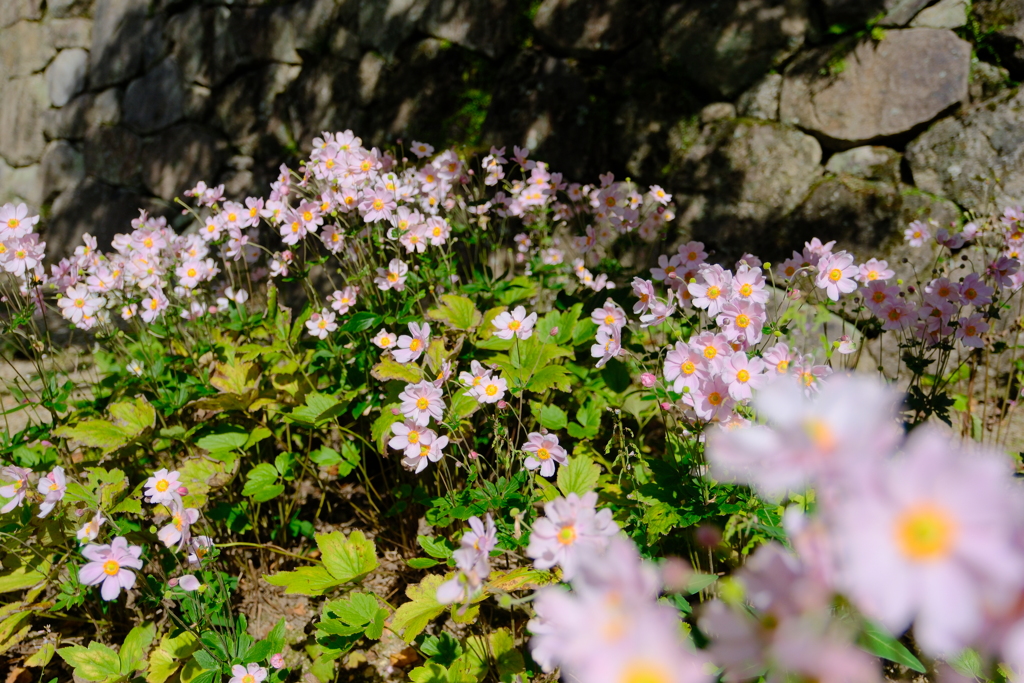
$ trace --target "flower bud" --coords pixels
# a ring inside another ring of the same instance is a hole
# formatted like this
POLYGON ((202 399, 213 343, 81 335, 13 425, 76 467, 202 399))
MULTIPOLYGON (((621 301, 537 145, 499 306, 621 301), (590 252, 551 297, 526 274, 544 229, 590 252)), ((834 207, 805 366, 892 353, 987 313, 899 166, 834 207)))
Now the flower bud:
POLYGON ((281 669, 285 667, 284 657, 283 653, 276 653, 270 657, 270 665, 275 669, 281 669))
POLYGON ((557 336, 559 332, 559 328, 556 326, 551 329, 549 336, 553 337, 557 336))
POLYGON ((649 373, 643 373, 640 379, 641 383, 645 388, 649 388, 653 387, 656 383, 657 379, 653 374, 649 373))
POLYGON ((499 400, 497 403, 497 408, 502 410, 508 407, 508 403, 507 402, 503 400, 499 400))
POLYGON ((473 450, 470 450, 468 456, 469 454, 469 458, 474 460, 480 457, 480 455, 477 451, 473 450))
POLYGON ((182 496, 188 495, 188 488, 184 486, 179 486, 177 490, 177 493, 182 496))
POLYGON ((660 405, 663 411, 664 410, 670 410, 672 406, 669 402, 662 402, 660 405))

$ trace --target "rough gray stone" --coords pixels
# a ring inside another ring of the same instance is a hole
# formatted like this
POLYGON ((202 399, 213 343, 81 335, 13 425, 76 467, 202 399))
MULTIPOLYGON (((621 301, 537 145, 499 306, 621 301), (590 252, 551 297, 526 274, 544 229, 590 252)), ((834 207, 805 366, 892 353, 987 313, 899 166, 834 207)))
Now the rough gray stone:
POLYGON ((859 27, 869 21, 881 16, 881 24, 885 26, 903 26, 913 18, 916 13, 929 4, 930 0, 821 0, 824 21, 830 25, 844 25, 850 27, 859 27))
POLYGON ((660 49, 670 63, 699 85, 724 97, 731 98, 743 91, 766 72, 792 55, 802 46, 809 25, 807 0, 716 0, 712 2, 677 2, 667 9, 660 24, 660 49))
POLYGON ((137 132, 144 134, 151 133, 168 127, 181 119, 184 113, 185 94, 180 71, 175 58, 172 56, 165 59, 147 74, 131 82, 125 92, 124 101, 124 122, 137 132))
POLYGON ((135 76, 141 68, 145 44, 143 39, 148 0, 96 0, 90 57, 90 84, 94 89, 126 81, 135 76))
POLYGON ((38 20, 42 17, 43 9, 43 0, 4 0, 0 5, 0 28, 5 28, 12 25, 21 20, 38 20))
POLYGON ((963 207, 984 214, 1003 209, 1004 205, 1024 203, 1024 129, 1020 124, 1024 111, 1024 90, 990 100, 957 116, 940 120, 907 147, 907 156, 915 184, 924 191, 947 197, 963 207))
POLYGON ((354 61, 359 60, 361 54, 358 37, 352 32, 342 27, 338 27, 331 37, 329 45, 329 50, 331 54, 345 59, 354 61))
POLYGON ((901 155, 896 151, 888 147, 870 146, 862 146, 834 154, 828 161, 826 165, 826 170, 834 174, 843 174, 867 180, 885 181, 894 185, 900 180, 900 167, 901 155))
POLYGON ((39 161, 45 145, 43 133, 43 113, 48 107, 47 89, 44 77, 40 74, 17 79, 0 84, 0 154, 11 166, 23 166, 39 161))
POLYGON ((83 90, 86 82, 86 76, 88 65, 88 52, 80 48, 61 50, 47 68, 45 74, 50 102, 56 107, 62 107, 83 90))
POLYGON ((41 204, 38 179, 39 173, 39 164, 17 168, 8 165, 0 158, 0 205, 11 202, 16 203, 25 202, 32 212, 38 211, 41 204))
POLYGON ((419 21, 428 7, 430 0, 380 0, 376 2, 361 2, 358 13, 358 35, 365 46, 377 50, 387 56, 392 56, 403 41, 413 34, 419 21))
POLYGON ((978 18, 981 31, 988 36, 990 43, 998 53, 1002 64, 1010 69, 1011 73, 1018 78, 1024 73, 1024 0, 976 0, 972 4, 972 14, 978 18))
POLYGON ((976 102, 989 99, 1008 87, 1010 83, 1010 75, 1007 69, 982 61, 975 61, 972 65, 969 90, 971 101, 976 102))
POLYGON ((57 18, 85 16, 93 6, 94 0, 47 0, 46 4, 47 8, 47 12, 50 17, 57 18))
POLYGON ((836 58, 830 49, 811 50, 801 55, 786 69, 780 101, 780 117, 783 122, 818 133, 829 145, 840 148, 875 141, 909 131, 966 99, 972 46, 950 31, 930 29, 889 30, 882 42, 863 40, 836 66, 836 58))
POLYGON ((132 132, 120 126, 100 128, 86 139, 84 147, 84 161, 87 174, 111 184, 123 186, 139 186, 142 165, 142 140, 132 132))
POLYGON ((724 119, 731 119, 736 118, 736 107, 732 103, 726 102, 718 102, 709 104, 702 109, 700 113, 700 121, 705 124, 724 119))
POLYGON ((332 32, 336 30, 336 24, 343 5, 335 0, 301 0, 289 8, 288 21, 294 31, 294 49, 309 52, 324 52, 333 37, 332 32))
MULTIPOLYGON (((539 7, 533 20, 533 25, 545 41, 562 51, 571 53, 618 52, 629 47, 643 36, 645 14, 648 6, 625 0, 544 0, 539 7)), ((455 6, 454 0, 446 0, 446 4, 455 6)), ((502 22, 508 25, 512 22, 502 22)))
POLYGON ((57 51, 46 40, 46 32, 42 23, 29 21, 21 21, 0 31, 0 80, 8 78, 18 78, 42 71, 57 51))
POLYGON ((737 102, 737 109, 740 116, 769 120, 779 120, 779 103, 783 79, 782 74, 768 74, 740 96, 737 102))
POLYGON ((132 220, 138 216, 139 207, 159 211, 160 207, 154 205, 136 193, 116 188, 88 177, 84 182, 62 195, 60 205, 55 202, 47 231, 48 253, 57 258, 70 254, 81 241, 82 235, 87 232, 98 238, 100 249, 108 249, 113 234, 129 232, 132 220))
POLYGON ((802 201, 821 174, 821 147, 813 137, 774 122, 741 119, 718 121, 705 127, 695 142, 684 149, 675 164, 677 170, 672 180, 672 186, 693 197, 692 207, 681 208, 680 212, 692 228, 694 237, 723 250, 730 246, 749 251, 765 243, 766 228, 789 215, 802 201))
POLYGON ((377 85, 380 80, 386 62, 382 56, 372 52, 365 53, 360 63, 358 71, 359 85, 359 99, 364 104, 368 104, 373 100, 377 85))
POLYGON ((940 0, 938 3, 921 11, 910 23, 910 27, 916 27, 942 29, 955 29, 967 24, 968 0, 940 0))
POLYGON ((225 145, 207 129, 192 123, 185 123, 171 128, 147 141, 143 149, 142 178, 144 186, 155 195, 169 202, 202 179, 210 183, 223 159, 225 145))
MULTIPOLYGON (((186 83, 194 82, 209 87, 211 83, 210 72, 210 58, 205 49, 206 43, 206 30, 208 22, 204 20, 203 8, 194 4, 185 11, 175 14, 169 18, 164 27, 163 36, 167 51, 175 57, 186 83)), ((207 11, 207 18, 212 20, 212 15, 207 11)))
POLYGON ((59 140, 49 143, 42 158, 39 175, 39 181, 41 203, 49 203, 59 194, 78 185, 85 178, 85 167, 83 154, 68 142, 63 140, 59 140))
POLYGON ((84 18, 66 18, 62 19, 50 19, 44 23, 48 41, 55 49, 78 48, 89 48, 91 44, 92 21, 84 18))
POLYGON ((885 4, 888 11, 880 23, 880 25, 888 27, 900 27, 905 26, 925 7, 934 0, 888 0, 885 4))
POLYGON ((118 88, 111 88, 96 94, 88 93, 76 97, 61 109, 49 109, 43 114, 44 135, 49 139, 65 139, 78 140, 83 138, 98 127, 115 125, 121 121, 121 94, 118 88))

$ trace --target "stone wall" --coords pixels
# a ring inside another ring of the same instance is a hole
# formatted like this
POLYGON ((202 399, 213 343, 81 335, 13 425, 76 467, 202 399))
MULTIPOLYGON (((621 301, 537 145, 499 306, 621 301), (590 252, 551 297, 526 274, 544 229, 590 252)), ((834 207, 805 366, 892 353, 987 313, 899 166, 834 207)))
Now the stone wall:
POLYGON ((853 250, 875 249, 916 216, 956 221, 962 210, 988 211, 1003 202, 1024 202, 1024 97, 1009 86, 1024 73, 1024 0, 864 0, 64 0, 0 0, 0 201, 23 200, 43 212, 52 253, 61 254, 85 231, 105 237, 126 229, 139 206, 176 216, 172 200, 199 179, 225 183, 230 196, 263 190, 281 162, 294 163, 320 131, 351 128, 373 145, 417 138, 435 143, 525 145, 572 179, 593 180, 605 170, 664 185, 678 196, 680 229, 727 253, 755 250, 775 256, 814 233, 839 238, 853 250))

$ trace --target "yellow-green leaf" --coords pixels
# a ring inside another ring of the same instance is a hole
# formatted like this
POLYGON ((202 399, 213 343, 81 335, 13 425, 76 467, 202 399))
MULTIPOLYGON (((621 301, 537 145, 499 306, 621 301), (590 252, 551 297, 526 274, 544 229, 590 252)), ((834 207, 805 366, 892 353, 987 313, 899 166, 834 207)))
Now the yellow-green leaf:
POLYGON ((411 362, 403 364, 399 363, 390 357, 385 357, 371 369, 371 375, 376 379, 380 381, 399 380, 408 383, 413 383, 418 382, 423 378, 423 374, 419 366, 411 362))
POLYGON ((393 617, 390 628, 401 635, 406 642, 411 642, 422 632, 429 622, 436 618, 447 608, 437 601, 437 589, 448 577, 437 575, 429 575, 418 584, 411 585, 406 588, 406 594, 410 601, 398 607, 393 617))
POLYGON ((108 677, 120 676, 120 660, 116 652, 106 646, 94 641, 90 643, 88 647, 73 646, 60 649, 56 652, 70 665, 74 668, 75 674, 79 677, 89 681, 105 681, 108 677))
POLYGON ((441 295, 442 305, 427 311, 427 318, 445 323, 448 327, 458 330, 469 330, 479 325, 482 321, 483 317, 469 298, 451 294, 441 295))
POLYGON ((187 631, 183 631, 176 636, 165 635, 150 655, 148 671, 146 678, 147 683, 163 683, 173 675, 181 665, 195 650, 197 646, 195 636, 187 631))
POLYGON ((317 535, 316 540, 322 554, 321 558, 324 566, 339 583, 354 581, 368 574, 376 568, 378 563, 375 551, 375 544, 359 530, 353 530, 347 538, 339 531, 317 535))
POLYGON ((280 572, 273 575, 264 575, 264 579, 272 585, 286 587, 286 594, 294 594, 314 596, 322 595, 327 590, 340 584, 323 566, 318 565, 311 567, 301 567, 293 571, 280 572))

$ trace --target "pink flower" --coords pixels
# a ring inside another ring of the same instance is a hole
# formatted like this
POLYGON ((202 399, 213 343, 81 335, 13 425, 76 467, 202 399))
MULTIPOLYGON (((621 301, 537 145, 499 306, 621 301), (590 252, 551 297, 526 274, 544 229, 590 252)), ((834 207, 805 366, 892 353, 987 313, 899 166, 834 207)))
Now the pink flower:
POLYGON ((899 287, 886 285, 884 281, 878 280, 869 283, 862 290, 864 297, 864 303, 875 315, 882 317, 880 313, 886 304, 895 302, 899 300, 900 291, 899 287))
POLYGON ((508 389, 507 382, 504 378, 493 378, 489 375, 482 378, 479 384, 469 390, 468 394, 476 398, 481 403, 496 403, 502 400, 508 389))
POLYGON ((717 334, 710 332, 703 332, 690 340, 689 345, 702 355, 714 372, 719 371, 722 365, 733 352, 726 337, 722 334, 717 334))
POLYGON ((106 520, 98 510, 93 518, 80 528, 76 534, 77 539, 81 541, 94 541, 98 536, 100 528, 106 520))
POLYGON ((168 549, 177 544, 178 550, 187 543, 191 536, 190 527, 199 519, 199 510, 192 508, 185 508, 178 500, 170 503, 171 521, 158 532, 157 537, 168 549))
POLYGON ((366 194, 364 199, 359 205, 359 209, 363 216, 364 222, 371 223, 381 221, 392 221, 393 213, 397 206, 392 193, 382 186, 377 186, 373 191, 366 194))
POLYGON ((917 312, 913 304, 901 299, 896 299, 882 306, 876 314, 883 321, 882 330, 903 330, 908 328, 917 317, 917 312))
POLYGON ((5 505, 0 509, 0 513, 7 513, 16 508, 24 499, 28 490, 28 479, 31 473, 30 469, 11 465, 0 467, 0 476, 7 480, 5 484, 0 487, 0 497, 9 499, 5 505))
POLYGON ((984 341, 980 336, 989 330, 989 325, 982 314, 975 312, 972 316, 960 318, 958 326, 955 333, 955 338, 960 339, 964 346, 975 348, 984 348, 984 341))
POLYGON ((634 314, 641 314, 646 312, 656 300, 656 294, 652 282, 635 276, 632 283, 632 288, 634 295, 639 299, 633 308, 634 314))
POLYGON ((769 373, 773 375, 787 375, 790 369, 790 366, 794 359, 794 356, 786 343, 779 343, 764 353, 763 359, 769 373))
POLYGON ((32 228, 39 221, 39 216, 28 216, 28 207, 23 203, 16 205, 9 203, 0 207, 0 242, 23 237, 32 232, 32 228))
POLYGON ((336 317, 334 313, 325 308, 318 313, 313 313, 309 319, 305 323, 308 333, 315 338, 326 339, 330 333, 337 329, 336 317))
POLYGON ((717 316, 721 311, 721 307, 730 299, 732 275, 720 266, 704 264, 699 270, 696 282, 689 283, 686 287, 693 298, 692 303, 694 307, 707 310, 710 316, 717 316))
POLYGON ((825 290, 828 297, 833 301, 838 301, 841 294, 849 293, 855 291, 857 287, 854 278, 859 276, 859 268, 853 263, 854 259, 852 255, 845 252, 838 252, 820 260, 818 264, 818 274, 815 280, 816 286, 825 290))
POLYGON ((706 259, 708 254, 704 250, 704 243, 695 241, 692 241, 682 245, 678 248, 677 252, 681 259, 682 267, 688 270, 696 270, 706 259))
POLYGON ((927 226, 922 221, 913 221, 910 225, 904 232, 904 239, 911 247, 919 247, 923 246, 924 242, 930 238, 930 232, 927 226))
POLYGON ((91 293, 85 284, 81 284, 67 288, 63 297, 58 300, 58 305, 64 318, 75 324, 80 323, 84 317, 93 317, 105 304, 107 300, 91 293))
POLYGON ((682 341, 677 341, 674 348, 666 354, 664 366, 664 375, 666 382, 672 383, 672 390, 679 394, 696 391, 707 378, 708 374, 706 368, 707 360, 699 352, 682 341))
POLYGON ((603 307, 594 310, 591 315, 592 322, 602 328, 616 328, 620 329, 625 326, 627 320, 625 312, 620 306, 610 299, 608 299, 603 307))
POLYGON ((670 286, 677 287, 681 284, 679 279, 678 272, 682 263, 682 258, 678 255, 674 255, 670 257, 660 255, 658 261, 659 266, 651 269, 652 278, 656 281, 664 281, 670 286))
POLYGON ((108 601, 117 599, 121 589, 129 589, 135 584, 136 576, 130 569, 141 570, 143 565, 140 559, 142 549, 138 546, 129 546, 125 538, 117 536, 110 545, 87 545, 82 551, 83 556, 90 561, 82 567, 79 573, 79 579, 82 584, 89 586, 101 583, 101 597, 108 601))
POLYGON ((384 291, 391 289, 399 292, 404 290, 408 269, 408 265, 398 259, 394 259, 390 261, 387 269, 381 268, 376 268, 377 276, 374 281, 378 288, 384 291))
POLYGON ((649 195, 657 204, 666 205, 671 201, 672 195, 665 192, 659 185, 651 185, 649 191, 649 195))
POLYGON ((283 653, 276 653, 271 656, 270 661, 271 666, 275 669, 279 670, 285 667, 285 661, 283 653))
POLYGON ((859 273, 857 278, 861 283, 866 285, 878 280, 885 281, 895 276, 895 273, 888 266, 886 261, 873 258, 859 266, 859 273))
POLYGON ((763 332, 763 325, 766 319, 766 314, 764 306, 753 301, 733 300, 723 305, 716 321, 729 341, 738 342, 748 347, 756 344, 761 340, 763 332))
POLYGON ((492 518, 488 513, 485 523, 475 516, 469 519, 470 530, 464 534, 460 542, 460 548, 453 553, 458 573, 454 578, 438 587, 437 598, 441 605, 467 601, 482 591, 484 581, 490 574, 490 553, 497 545, 497 531, 492 518))
POLYGON ((432 430, 423 427, 408 419, 403 423, 396 423, 392 425, 391 430, 394 435, 388 442, 389 447, 396 450, 403 451, 406 457, 419 456, 422 442, 431 442, 436 435, 432 430))
POLYGON ((409 324, 409 335, 401 335, 398 339, 398 348, 391 353, 398 363, 407 363, 419 359, 430 343, 430 327, 428 323, 421 324, 413 322, 409 324))
POLYGON ((434 147, 426 143, 415 141, 411 142, 410 151, 418 157, 416 158, 423 158, 431 155, 434 151, 434 147))
POLYGON ((574 493, 565 498, 558 498, 545 504, 545 516, 535 522, 526 554, 534 560, 534 565, 540 569, 549 569, 555 565, 561 566, 565 580, 571 580, 577 571, 580 549, 586 547, 601 549, 607 546, 609 538, 618 533, 618 526, 612 519, 611 510, 596 511, 597 493, 589 492, 581 497, 574 493))
POLYGON ((202 585, 198 578, 193 575, 183 575, 177 579, 177 586, 188 593, 199 589, 202 585))
POLYGON ((765 304, 770 296, 765 288, 766 281, 759 267, 750 267, 743 265, 738 267, 732 282, 732 295, 739 300, 765 304))
POLYGON ((978 307, 987 305, 992 302, 992 297, 995 291, 994 288, 985 283, 981 275, 973 272, 968 274, 960 285, 960 293, 961 297, 965 303, 978 307))
POLYGON ((419 442, 419 447, 411 454, 408 450, 401 464, 407 469, 417 474, 421 473, 431 462, 437 462, 444 457, 443 449, 449 444, 448 436, 438 436, 431 430, 425 430, 419 442))
POLYGON ((651 388, 655 386, 657 382, 657 379, 655 375, 651 373, 643 373, 640 378, 641 385, 646 388, 651 388))
POLYGON ((663 302, 659 299, 655 299, 648 312, 640 316, 641 328, 646 328, 650 326, 660 324, 666 320, 674 314, 676 309, 675 302, 675 293, 670 290, 668 301, 663 302))
POLYGON ((591 348, 591 356, 598 359, 596 367, 601 368, 610 360, 624 353, 621 343, 621 333, 619 328, 610 328, 598 329, 596 336, 596 342, 591 348))
POLYGON ((178 500, 177 489, 181 486, 179 471, 170 471, 165 468, 155 472, 153 476, 148 479, 145 485, 145 498, 147 502, 154 504, 163 504, 168 505, 178 500))
POLYGON ((396 336, 384 329, 381 329, 371 340, 373 344, 382 349, 393 348, 397 341, 396 336))
POLYGON ((358 288, 351 286, 347 286, 342 290, 336 291, 328 297, 328 301, 332 309, 340 315, 347 314, 351 307, 355 305, 357 300, 358 288))
POLYGON ((233 666, 231 670, 232 676, 227 683, 260 683, 267 678, 268 672, 266 668, 262 667, 255 663, 251 663, 246 666, 239 664, 233 666))
POLYGON ((758 357, 748 358, 745 353, 735 353, 722 368, 721 379, 728 384, 729 395, 736 400, 744 400, 752 397, 752 390, 761 387, 767 379, 764 362, 758 357))
POLYGON ((973 643, 991 609, 1014 601, 1024 582, 1024 553, 1015 541, 1017 521, 1024 509, 1019 491, 1011 483, 1011 473, 1005 458, 990 452, 962 453, 953 450, 949 438, 928 428, 912 434, 901 457, 875 464, 878 475, 873 481, 844 497, 835 512, 834 536, 840 560, 838 581, 861 611, 897 634, 915 622, 915 639, 924 651, 936 656, 957 651, 973 643))
POLYGON ((525 467, 529 470, 540 468, 540 474, 544 477, 550 477, 554 475, 556 470, 556 463, 563 466, 567 464, 567 454, 565 449, 559 445, 559 438, 555 435, 532 432, 528 434, 527 441, 521 448, 525 451, 532 454, 525 459, 525 467))
POLYGON ((44 518, 51 512, 58 502, 62 500, 66 492, 66 481, 64 469, 58 466, 44 477, 41 477, 37 485, 38 492, 44 496, 43 502, 41 503, 39 517, 44 518))
POLYGON ((169 301, 160 289, 156 287, 149 287, 148 292, 149 296, 143 299, 141 304, 142 312, 140 316, 145 323, 152 323, 163 310, 167 309, 169 305, 169 301))
POLYGON ((444 404, 442 391, 430 382, 422 381, 416 384, 407 384, 404 390, 398 395, 401 401, 400 410, 404 416, 420 426, 426 426, 431 418, 440 422, 443 416, 444 404))
POLYGON ((533 329, 538 317, 537 313, 526 314, 526 308, 518 305, 512 312, 505 311, 499 314, 493 319, 492 323, 496 331, 493 335, 499 338, 508 340, 517 337, 521 340, 529 339, 533 333, 533 329))

